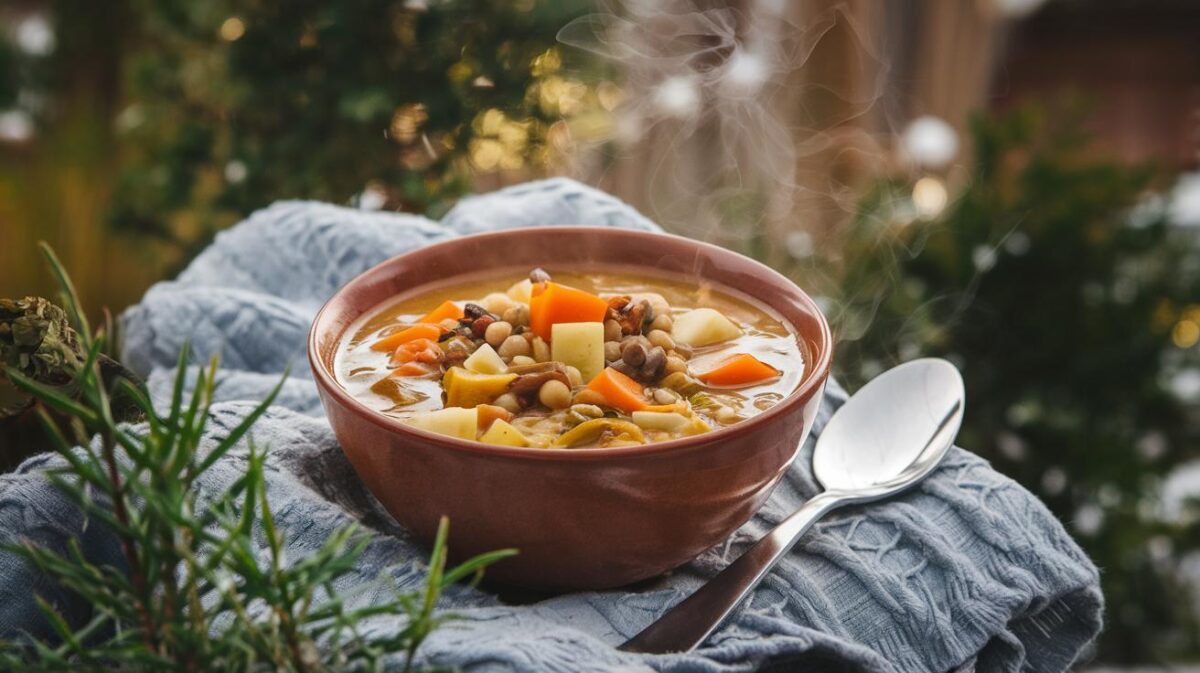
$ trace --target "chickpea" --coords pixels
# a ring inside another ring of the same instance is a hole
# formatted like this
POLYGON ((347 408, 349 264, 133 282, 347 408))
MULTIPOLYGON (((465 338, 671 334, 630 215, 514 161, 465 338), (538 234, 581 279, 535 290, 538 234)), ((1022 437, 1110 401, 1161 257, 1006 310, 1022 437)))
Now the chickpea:
POLYGON ((523 336, 517 335, 513 335, 506 338, 501 344, 497 351, 501 357, 510 359, 516 356, 528 356, 531 351, 530 343, 523 336))
POLYGON ((557 379, 552 379, 542 384, 538 392, 538 399, 542 404, 551 409, 563 409, 571 405, 571 394, 568 386, 557 379))
POLYGON ((604 340, 616 342, 622 338, 622 329, 620 323, 615 320, 610 319, 604 321, 604 340))
POLYGON ((484 336, 486 342, 494 348, 498 348, 512 333, 512 324, 505 321, 496 321, 487 326, 484 336))
POLYGON ((675 355, 671 355, 667 357, 664 369, 665 373, 669 374, 677 372, 686 372, 688 367, 686 361, 682 358, 675 355))
POLYGON ((529 324, 529 314, 528 307, 523 304, 515 304, 502 312, 502 319, 514 326, 524 326, 529 324))
POLYGON ((582 405, 606 405, 607 402, 603 395, 590 389, 585 388, 576 392, 573 399, 575 404, 582 405))
POLYGON ((579 369, 573 366, 567 365, 566 368, 566 374, 572 387, 574 387, 582 385, 582 375, 579 369))
POLYGON ((652 329, 647 336, 651 344, 662 348, 667 351, 675 349, 675 343, 670 335, 666 332, 660 329, 652 329))
POLYGON ((513 357, 510 364, 513 366, 518 366, 531 365, 536 364, 536 361, 531 357, 523 355, 519 355, 513 357))
POLYGON ((604 355, 606 362, 613 362, 621 359, 621 349, 619 344, 614 341, 606 341, 604 344, 604 355))
POLYGON ((486 295, 480 303, 483 308, 492 313, 499 315, 503 314, 507 310, 515 305, 515 301, 506 294, 497 292, 486 295))
POLYGON ((495 399, 493 404, 502 408, 514 414, 519 413, 521 409, 519 401, 513 393, 504 393, 495 399))
POLYGON ((551 351, 548 343, 540 337, 535 336, 531 343, 532 352, 532 356, 536 362, 546 362, 550 360, 551 356, 551 351))
POLYGON ((669 333, 673 326, 673 319, 671 315, 665 312, 659 312, 651 323, 650 328, 652 330, 660 330, 669 333))

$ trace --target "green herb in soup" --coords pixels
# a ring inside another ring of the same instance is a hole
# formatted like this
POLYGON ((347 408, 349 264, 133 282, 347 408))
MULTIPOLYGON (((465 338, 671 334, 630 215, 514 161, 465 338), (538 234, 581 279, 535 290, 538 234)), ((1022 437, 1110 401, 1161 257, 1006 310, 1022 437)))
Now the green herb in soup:
POLYGON ((465 283, 392 305, 370 314, 352 329, 338 352, 336 372, 343 387, 373 408, 427 431, 498 445, 549 448, 584 448, 630 446, 700 434, 766 410, 790 393, 802 377, 804 365, 795 335, 780 321, 755 305, 707 286, 607 272, 550 274, 537 268, 527 278, 465 283))

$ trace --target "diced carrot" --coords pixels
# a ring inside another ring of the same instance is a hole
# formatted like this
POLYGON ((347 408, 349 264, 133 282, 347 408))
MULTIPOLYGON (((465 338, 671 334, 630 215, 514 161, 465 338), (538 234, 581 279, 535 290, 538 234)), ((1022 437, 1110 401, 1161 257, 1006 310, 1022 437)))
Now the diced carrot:
POLYGON ((461 320, 465 315, 463 309, 453 302, 448 300, 435 309, 419 319, 417 322, 422 323, 431 323, 436 324, 446 319, 461 320))
POLYGON ((608 405, 629 413, 646 408, 650 404, 644 395, 642 385, 626 375, 609 366, 591 380, 587 388, 603 396, 608 405))
POLYGON ((589 292, 552 282, 546 282, 543 287, 535 284, 530 302, 530 328, 537 335, 548 341, 551 339, 551 326, 556 323, 603 322, 609 302, 589 292))
POLYGON ((397 347, 388 363, 393 366, 409 362, 419 362, 436 365, 442 361, 444 353, 435 340, 424 338, 418 338, 404 343, 397 347))
POLYGON ((495 405, 485 404, 476 405, 477 413, 477 427, 480 432, 486 432, 496 420, 503 420, 507 422, 512 420, 514 414, 503 408, 495 405))
POLYGON ((434 366, 429 364, 418 362, 407 362, 392 371, 390 375, 400 377, 420 377, 432 375, 439 369, 434 366))
POLYGON ((721 361, 713 368, 706 371, 695 373, 696 378, 710 385, 725 386, 744 386, 753 384, 778 377, 780 373, 777 369, 765 363, 746 353, 739 353, 721 361))
POLYGON ((436 341, 443 331, 439 325, 422 323, 408 328, 380 339, 371 345, 371 350, 382 351, 392 351, 402 344, 417 339, 431 339, 436 341))

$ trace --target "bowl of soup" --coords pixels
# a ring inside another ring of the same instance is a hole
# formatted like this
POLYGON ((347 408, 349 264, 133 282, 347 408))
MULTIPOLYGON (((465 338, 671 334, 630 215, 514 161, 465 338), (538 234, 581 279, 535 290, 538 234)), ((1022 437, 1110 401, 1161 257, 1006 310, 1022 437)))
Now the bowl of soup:
POLYGON ((676 236, 611 228, 563 226, 498 231, 453 239, 390 259, 355 278, 328 301, 314 320, 309 339, 309 360, 331 427, 363 483, 396 520, 420 538, 431 539, 442 516, 450 517, 452 555, 461 557, 510 546, 521 552, 488 570, 500 583, 551 591, 613 588, 657 575, 685 563, 726 538, 761 506, 793 460, 816 415, 833 354, 829 327, 817 306, 800 288, 769 268, 729 250, 676 236))

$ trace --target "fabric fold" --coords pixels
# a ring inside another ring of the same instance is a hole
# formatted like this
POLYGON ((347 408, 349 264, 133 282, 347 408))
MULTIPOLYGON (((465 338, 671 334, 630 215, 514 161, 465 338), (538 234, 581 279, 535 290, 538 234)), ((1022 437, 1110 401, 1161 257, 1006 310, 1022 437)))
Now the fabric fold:
MULTIPOLYGON (((911 492, 882 503, 835 512, 814 528, 729 622, 695 653, 644 657, 614 648, 680 600, 818 490, 808 467, 815 438, 847 393, 831 381, 813 434, 764 508, 727 541, 666 576, 623 590, 574 594, 509 605, 487 591, 456 587, 442 604, 461 618, 434 633, 421 651, 422 662, 472 671, 670 671, 687 672, 771 670, 872 671, 1064 671, 1099 632, 1103 605, 1097 570, 1041 502, 972 453, 956 448, 935 475, 911 492)), ((449 237, 499 228, 556 224, 587 224, 657 230, 657 226, 617 199, 569 180, 555 178, 465 199, 438 224, 415 216, 363 212, 320 203, 286 202, 264 209, 223 234, 174 281, 159 284, 123 316, 126 362, 148 378, 155 398, 167 392, 180 348, 189 341, 195 366, 217 353, 222 357, 220 401, 214 410, 210 441, 214 441, 272 387, 289 364, 293 372, 275 406, 255 428, 256 445, 268 447, 268 494, 281 526, 289 532, 289 558, 299 558, 339 527, 356 521, 372 531, 372 542, 353 581, 365 583, 386 570, 402 587, 420 583, 426 551, 382 510, 356 477, 323 417, 304 354, 309 321, 326 298, 355 275, 389 257, 449 237)), ((0 541, 29 538, 54 546, 81 531, 41 473, 49 459, 39 456, 0 480, 0 541)), ((0 638, 40 621, 28 586, 52 591, 9 554, 0 555, 0 638)), ((219 489, 239 475, 246 455, 241 448, 223 459, 205 479, 204 489, 219 489)), ((110 541, 95 531, 80 539, 93 559, 110 558, 110 541)), ((370 628, 396 628, 396 624, 380 618, 370 628)), ((67 606, 79 616, 88 606, 67 606)))

